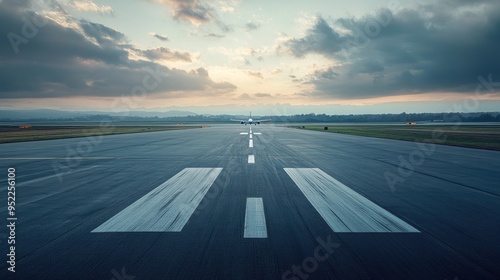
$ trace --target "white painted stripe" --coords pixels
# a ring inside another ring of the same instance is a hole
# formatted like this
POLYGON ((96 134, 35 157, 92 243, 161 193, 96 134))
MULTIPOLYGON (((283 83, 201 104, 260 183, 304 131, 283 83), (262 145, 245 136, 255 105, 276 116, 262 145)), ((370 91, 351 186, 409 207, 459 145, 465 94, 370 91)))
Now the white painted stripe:
POLYGON ((261 135, 261 133, 253 133, 256 135, 261 135))
POLYGON ((245 132, 241 132, 240 135, 247 135, 249 134, 245 132))
POLYGON ((244 232, 244 238, 267 238, 267 230, 264 209, 263 202, 262 198, 247 198, 246 207, 245 219, 244 232))
POLYGON ((251 147, 252 149, 253 145, 253 140, 250 139, 249 142, 249 147, 251 147))
POLYGON ((31 180, 26 181, 20 180, 20 183, 19 181, 18 186, 23 186, 38 182, 56 177, 69 175, 84 171, 89 170, 94 168, 99 167, 98 165, 96 166, 92 166, 90 167, 73 170, 67 171, 68 172, 63 172, 52 175, 39 178, 31 180))
POLYGON ((139 199, 92 231, 93 232, 180 232, 183 228, 215 180, 222 170, 222 168, 186 168, 167 181, 139 199))
POLYGON ((255 163, 255 156, 253 155, 249 155, 248 158, 248 163, 251 164, 255 163))
POLYGON ((252 139, 253 137, 252 133, 251 135, 250 133, 249 138, 252 139))
POLYGON ((397 217, 351 189, 327 174, 318 168, 284 168, 287 173, 331 228, 334 232, 419 232, 419 231, 397 217))

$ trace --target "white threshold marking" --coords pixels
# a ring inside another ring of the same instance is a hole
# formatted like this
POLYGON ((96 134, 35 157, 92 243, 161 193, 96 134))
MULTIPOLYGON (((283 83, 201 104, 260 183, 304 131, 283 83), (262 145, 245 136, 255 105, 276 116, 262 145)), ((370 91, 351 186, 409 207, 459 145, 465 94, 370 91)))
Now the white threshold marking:
POLYGON ((247 198, 246 207, 245 219, 244 232, 244 238, 267 238, 267 230, 264 209, 263 202, 262 198, 247 198))
POLYGON ((251 138, 249 141, 249 147, 251 147, 252 149, 253 145, 253 141, 251 138))
POLYGON ((283 168, 334 232, 419 232, 419 231, 394 215, 351 189, 318 168, 283 168))
POLYGON ((45 180, 63 175, 65 176, 77 173, 83 171, 89 170, 100 166, 98 164, 97 166, 93 166, 85 168, 79 169, 73 171, 73 170, 65 172, 61 172, 61 174, 56 174, 39 178, 31 180, 25 181, 21 181, 17 184, 20 186, 23 186, 31 184, 37 182, 45 180))
POLYGON ((254 164, 255 162, 255 156, 253 155, 249 155, 248 158, 248 163, 250 164, 254 164))
POLYGON ((167 181, 151 191, 105 222, 92 231, 93 233, 100 232, 180 232, 183 228, 207 192, 222 170, 222 168, 186 168, 167 181))
POLYGON ((247 135, 249 134, 245 132, 241 132, 240 135, 247 135))

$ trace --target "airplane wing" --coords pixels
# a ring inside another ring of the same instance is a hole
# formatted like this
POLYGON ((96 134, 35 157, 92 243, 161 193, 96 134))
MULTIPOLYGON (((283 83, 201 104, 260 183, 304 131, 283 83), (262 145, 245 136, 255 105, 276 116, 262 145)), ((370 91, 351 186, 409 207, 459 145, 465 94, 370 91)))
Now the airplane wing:
POLYGON ((256 123, 260 124, 262 122, 271 121, 271 119, 266 119, 262 120, 253 120, 254 123, 256 123))
POLYGON ((247 120, 241 120, 231 119, 231 121, 240 122, 240 124, 244 124, 247 123, 247 120))

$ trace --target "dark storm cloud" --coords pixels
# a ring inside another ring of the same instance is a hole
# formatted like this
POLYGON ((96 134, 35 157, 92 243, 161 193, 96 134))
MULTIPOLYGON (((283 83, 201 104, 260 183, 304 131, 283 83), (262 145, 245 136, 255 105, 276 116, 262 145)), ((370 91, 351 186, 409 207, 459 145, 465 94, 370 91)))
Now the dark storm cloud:
POLYGON ((500 53, 498 49, 500 42, 500 1, 443 1, 436 4, 421 6, 416 9, 401 9, 394 13, 384 8, 373 16, 368 16, 358 19, 337 19, 330 24, 320 16, 315 25, 307 31, 304 37, 290 39, 282 46, 298 59, 313 53, 341 62, 339 66, 332 67, 312 73, 308 78, 309 82, 315 86, 316 91, 312 94, 345 98, 359 98, 411 93, 440 92, 455 92, 472 93, 479 82, 477 77, 492 74, 495 81, 500 79, 500 53))
MULTIPOLYGON (((73 21, 75 28, 65 27, 53 21, 42 18, 25 7, 5 1, 0 3, 0 32, 2 36, 0 42, 0 98, 32 98, 86 96, 117 96, 130 94, 133 88, 143 85, 145 77, 154 77, 154 81, 149 81, 150 86, 156 81, 162 81, 148 89, 149 93, 164 92, 183 92, 187 95, 200 91, 225 92, 233 90, 235 86, 229 83, 217 83, 212 81, 204 68, 188 71, 165 67, 150 61, 129 59, 129 51, 136 51, 133 46, 128 45, 123 34, 105 26, 87 21, 73 21), (30 22, 28 28, 26 21, 30 22), (14 52, 17 47, 18 53, 14 52)), ((160 48, 159 49, 142 51, 150 58, 157 55, 165 59, 189 61, 192 57, 187 53, 160 48)))
POLYGON ((310 53, 317 53, 329 56, 341 50, 344 39, 340 34, 333 30, 327 22, 323 18, 319 17, 313 27, 307 31, 307 33, 305 37, 297 39, 294 38, 289 40, 284 44, 295 57, 300 58, 310 53))

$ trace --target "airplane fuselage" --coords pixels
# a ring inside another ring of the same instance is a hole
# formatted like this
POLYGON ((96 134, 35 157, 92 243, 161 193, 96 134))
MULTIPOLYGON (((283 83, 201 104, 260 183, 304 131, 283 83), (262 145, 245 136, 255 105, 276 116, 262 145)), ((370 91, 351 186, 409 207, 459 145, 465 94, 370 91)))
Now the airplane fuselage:
POLYGON ((247 121, 241 120, 232 120, 234 121, 238 121, 242 124, 246 125, 248 124, 250 125, 255 124, 253 125, 261 124, 261 122, 266 121, 270 121, 268 120, 253 120, 251 116, 251 112, 250 115, 250 116, 248 120, 247 121))

